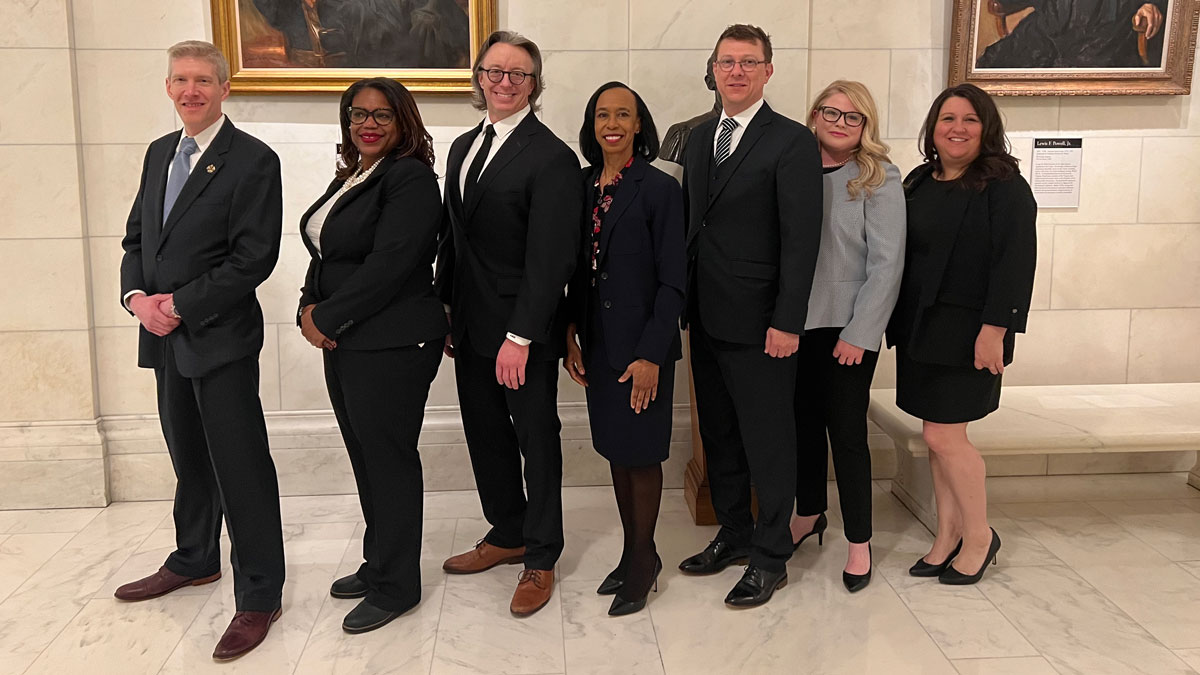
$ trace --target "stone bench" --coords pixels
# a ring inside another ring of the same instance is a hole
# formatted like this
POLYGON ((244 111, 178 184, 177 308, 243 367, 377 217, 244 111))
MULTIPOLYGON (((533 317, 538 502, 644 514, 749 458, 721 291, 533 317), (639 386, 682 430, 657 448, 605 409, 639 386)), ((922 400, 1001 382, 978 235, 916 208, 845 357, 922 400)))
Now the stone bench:
MULTIPOLYGON (((1070 454, 1193 451, 1200 449, 1200 383, 1168 384, 1074 385, 1004 387, 999 410, 968 427, 968 436, 985 457, 1070 454)), ((928 460, 928 447, 922 439, 921 421, 900 410, 895 403, 895 389, 873 389, 868 417, 895 443, 897 467, 891 490, 930 530, 936 530, 936 511, 928 460)), ((1200 490, 1200 457, 1188 476, 1188 484, 1200 490)))

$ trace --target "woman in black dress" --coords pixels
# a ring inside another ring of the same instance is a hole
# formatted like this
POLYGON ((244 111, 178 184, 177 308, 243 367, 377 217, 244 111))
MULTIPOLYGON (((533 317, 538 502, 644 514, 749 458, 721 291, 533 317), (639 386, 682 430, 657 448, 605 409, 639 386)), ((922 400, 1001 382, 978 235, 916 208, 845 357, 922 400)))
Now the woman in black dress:
POLYGON ((923 436, 928 447, 937 508, 938 530, 931 550, 910 569, 912 576, 937 576, 943 584, 977 583, 1000 547, 1000 538, 987 524, 984 460, 967 437, 967 423, 981 418, 998 408, 1003 368, 1012 361, 1015 333, 1024 332, 1031 298, 1036 252, 1036 203, 1007 146, 1002 121, 990 96, 972 84, 961 84, 943 91, 934 101, 923 126, 920 142, 925 161, 905 178, 908 229, 905 265, 899 300, 888 329, 889 342, 897 347, 897 405, 923 421, 923 436))
POLYGON ((662 566, 653 541, 662 488, 662 462, 668 458, 671 429, 674 362, 682 356, 678 320, 683 307, 686 271, 682 190, 674 179, 649 163, 658 153, 659 141, 653 121, 641 97, 623 84, 613 81, 600 87, 587 104, 580 136, 580 148, 590 165, 582 171, 585 188, 591 196, 583 218, 584 235, 579 266, 570 288, 571 315, 564 366, 573 380, 586 388, 593 447, 609 461, 624 534, 621 562, 597 589, 600 594, 616 594, 608 614, 621 615, 641 610, 662 566))

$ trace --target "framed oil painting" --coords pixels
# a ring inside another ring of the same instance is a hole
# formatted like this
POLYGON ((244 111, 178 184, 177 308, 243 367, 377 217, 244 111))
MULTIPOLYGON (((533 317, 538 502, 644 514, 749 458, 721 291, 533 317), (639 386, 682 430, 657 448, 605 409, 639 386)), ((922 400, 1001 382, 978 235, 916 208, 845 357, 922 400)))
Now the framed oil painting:
POLYGON ((211 0, 214 42, 230 62, 233 92, 305 92, 342 91, 352 82, 363 77, 382 76, 396 78, 413 92, 469 92, 471 88, 470 64, 480 43, 497 27, 497 0, 211 0))
POLYGON ((1189 93, 1195 56, 1200 0, 954 0, 949 77, 950 85, 969 81, 996 95, 1169 95, 1189 93))

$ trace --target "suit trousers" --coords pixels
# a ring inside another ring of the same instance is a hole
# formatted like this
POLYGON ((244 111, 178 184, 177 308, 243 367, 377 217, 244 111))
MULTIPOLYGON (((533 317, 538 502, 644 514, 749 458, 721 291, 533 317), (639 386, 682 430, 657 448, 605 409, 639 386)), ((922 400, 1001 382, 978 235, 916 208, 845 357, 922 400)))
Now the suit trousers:
POLYGON ((483 512, 491 527, 485 538, 489 544, 506 548, 526 547, 524 562, 527 569, 552 570, 563 549, 561 427, 557 406, 558 360, 531 360, 526 364, 524 385, 514 391, 497 382, 495 359, 480 355, 468 342, 470 338, 465 335, 462 344, 456 345, 455 372, 464 430, 483 512), (528 495, 522 487, 522 456, 524 460, 524 480, 528 495))
POLYGON ((430 385, 437 372, 442 353, 442 340, 415 346, 370 351, 339 348, 324 352, 324 370, 329 397, 351 462, 366 527, 363 540, 363 561, 355 575, 369 588, 365 599, 376 607, 390 611, 405 611, 419 602, 421 595, 420 559, 423 517, 423 476, 418 444, 430 385))
POLYGON ((220 535, 223 515, 230 536, 236 610, 240 611, 273 611, 280 607, 285 573, 278 482, 269 446, 259 394, 259 365, 256 357, 247 357, 222 366, 201 377, 189 378, 179 374, 169 337, 164 343, 163 365, 155 369, 160 421, 177 480, 173 511, 177 549, 165 560, 167 569, 189 578, 213 575, 221 570, 220 535))
POLYGON ((877 351, 864 351, 862 362, 856 365, 841 365, 832 354, 842 329, 834 327, 809 330, 800 339, 795 408, 797 431, 797 458, 796 513, 803 516, 818 515, 827 509, 827 481, 829 448, 831 447, 846 537, 851 543, 865 543, 872 537, 871 459, 867 439, 867 413, 870 400, 870 388, 879 355, 877 351))
POLYGON ((721 528, 716 538, 736 546, 752 546, 751 563, 770 571, 782 571, 793 551, 789 526, 795 490, 795 426, 793 401, 796 382, 797 357, 773 358, 764 353, 764 346, 725 342, 706 334, 698 312, 692 312, 689 332, 691 362, 701 440, 703 444, 714 510, 721 528), (757 492, 758 508, 756 523, 751 511, 751 480, 757 492))

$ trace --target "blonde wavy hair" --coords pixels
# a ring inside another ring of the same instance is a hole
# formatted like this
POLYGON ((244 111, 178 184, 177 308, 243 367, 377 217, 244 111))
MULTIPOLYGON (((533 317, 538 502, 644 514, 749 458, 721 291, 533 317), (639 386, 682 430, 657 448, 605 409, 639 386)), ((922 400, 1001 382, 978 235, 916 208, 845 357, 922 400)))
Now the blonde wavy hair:
POLYGON ((866 86, 859 82, 847 80, 836 80, 830 84, 816 96, 810 108, 807 121, 809 129, 816 133, 814 116, 825 100, 837 92, 847 97, 858 111, 865 115, 866 119, 864 123, 859 147, 854 150, 851 158, 859 165, 859 175, 846 185, 851 200, 856 200, 863 193, 869 196, 886 182, 886 171, 883 164, 892 162, 887 154, 891 148, 880 139, 877 110, 874 100, 866 86))

